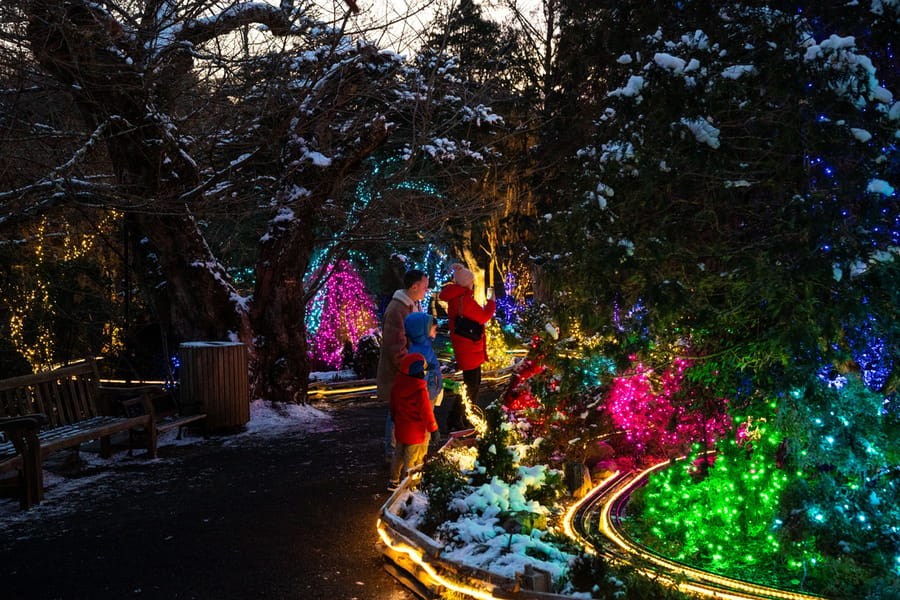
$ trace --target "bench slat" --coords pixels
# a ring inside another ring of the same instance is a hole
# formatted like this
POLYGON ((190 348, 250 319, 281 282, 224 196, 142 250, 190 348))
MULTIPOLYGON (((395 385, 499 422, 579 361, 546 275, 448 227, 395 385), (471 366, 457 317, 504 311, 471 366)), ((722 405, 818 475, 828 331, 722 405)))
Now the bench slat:
MULTIPOLYGON (((77 423, 39 432, 38 437, 41 444, 42 455, 45 457, 58 450, 94 440, 136 427, 146 427, 150 425, 150 415, 142 415, 125 419, 118 417, 102 416, 77 423)), ((11 442, 1 442, 0 447, 0 472, 9 470, 10 465, 4 464, 16 456, 16 452, 11 442)))
MULTIPOLYGON (((156 456, 157 429, 153 409, 147 396, 123 400, 121 404, 128 409, 125 415, 110 416, 101 414, 100 394, 99 373, 94 358, 75 365, 37 374, 0 380, 0 417, 14 417, 40 413, 47 417, 47 422, 37 434, 41 460, 57 450, 77 446, 84 442, 99 439, 101 443, 101 454, 107 458, 111 453, 110 435, 142 427, 152 433, 147 443, 148 455, 156 456)), ((36 470, 26 464, 11 442, 0 441, 0 472, 15 469, 36 470)), ((41 464, 36 465, 37 473, 28 478, 28 491, 41 490, 41 464)), ((30 499, 39 503, 41 494, 32 494, 30 499)), ((31 501, 23 496, 23 506, 31 501)), ((189 422, 203 417, 191 417, 189 422)))
POLYGON ((69 425, 78 420, 78 414, 77 397, 73 390, 72 379, 66 379, 54 383, 59 397, 59 401, 58 405, 60 409, 60 426, 69 425))
MULTIPOLYGON (((42 386, 36 385, 32 388, 20 388, 24 391, 22 392, 30 394, 30 402, 29 402, 31 410, 40 413, 47 414, 49 419, 52 405, 49 401, 45 401, 45 395, 42 391, 42 386)), ((22 410, 26 408, 24 406, 19 409, 22 410)))
POLYGON ((93 372, 77 379, 78 393, 78 397, 81 401, 81 407, 86 417, 93 417, 100 414, 97 403, 98 399, 99 385, 99 376, 95 370, 93 372))
POLYGON ((189 415, 169 416, 156 420, 156 429, 160 433, 198 421, 205 419, 207 415, 204 413, 201 414, 189 415))
POLYGON ((48 415, 51 427, 56 426, 59 422, 58 409, 56 408, 59 403, 55 402, 52 383, 52 381, 36 383, 33 387, 22 389, 30 390, 34 409, 48 415))
MULTIPOLYGON (((17 452, 14 447, 12 442, 0 442, 0 463, 3 463, 11 459, 16 458, 17 452)), ((10 470, 8 469, 2 469, 5 470, 10 470)))
POLYGON ((30 409, 29 389, 25 388, 20 390, 15 390, 15 400, 14 407, 15 413, 13 413, 9 416, 14 416, 20 414, 25 414, 30 409))
POLYGON ((126 419, 115 417, 97 417, 78 423, 38 433, 38 438, 41 444, 41 450, 44 457, 58 450, 105 437, 121 431, 141 426, 150 426, 150 415, 145 415, 126 419))

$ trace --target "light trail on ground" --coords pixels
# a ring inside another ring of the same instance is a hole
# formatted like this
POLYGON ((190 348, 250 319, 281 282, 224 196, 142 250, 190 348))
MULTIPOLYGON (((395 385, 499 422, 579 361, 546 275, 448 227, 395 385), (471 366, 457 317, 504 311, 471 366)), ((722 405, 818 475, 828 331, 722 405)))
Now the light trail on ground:
POLYGON ((616 472, 604 480, 567 512, 562 526, 567 535, 589 552, 599 554, 616 563, 629 563, 646 576, 660 580, 684 592, 718 598, 740 600, 823 600, 820 596, 772 587, 732 578, 701 570, 668 558, 654 552, 632 540, 621 528, 619 516, 632 491, 641 485, 653 473, 671 465, 670 461, 665 461, 640 472, 616 472))

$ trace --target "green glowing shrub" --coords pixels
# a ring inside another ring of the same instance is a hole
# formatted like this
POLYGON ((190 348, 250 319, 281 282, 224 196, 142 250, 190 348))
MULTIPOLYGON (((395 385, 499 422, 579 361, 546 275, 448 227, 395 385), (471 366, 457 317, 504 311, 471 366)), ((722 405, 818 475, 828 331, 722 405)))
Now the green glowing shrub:
POLYGON ((829 385, 816 378, 778 398, 777 429, 763 418, 740 425, 736 439, 719 443, 716 459, 707 470, 698 455, 654 475, 629 505, 629 514, 634 516, 632 534, 657 551, 699 567, 762 582, 807 590, 834 599, 895 597, 900 579, 900 502, 900 473, 897 469, 897 418, 886 407, 883 396, 867 390, 858 378, 848 376, 841 386, 829 385))
POLYGON ((730 573, 772 561, 779 551, 779 542, 772 530, 781 492, 787 481, 787 476, 775 467, 774 458, 778 438, 767 433, 765 423, 758 422, 742 429, 741 439, 721 440, 716 458, 704 458, 696 453, 652 477, 646 486, 637 493, 630 514, 640 508, 640 525, 634 530, 642 542, 669 556, 692 564, 703 565, 717 571, 730 573))

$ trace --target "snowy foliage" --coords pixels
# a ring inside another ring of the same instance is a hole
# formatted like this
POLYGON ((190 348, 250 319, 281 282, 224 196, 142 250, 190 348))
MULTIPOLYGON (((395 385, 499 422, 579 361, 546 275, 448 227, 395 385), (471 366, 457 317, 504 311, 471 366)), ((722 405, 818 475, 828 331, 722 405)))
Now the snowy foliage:
MULTIPOLYGON (((795 15, 737 4, 721 10, 711 22, 666 22, 610 66, 610 92, 596 105, 593 129, 576 155, 581 170, 574 185, 583 200, 544 228, 558 236, 559 245, 546 255, 561 271, 573 270, 581 284, 609 294, 600 304, 610 304, 613 295, 625 295, 631 303, 647 297, 675 300, 666 281, 679 281, 684 289, 704 289, 708 298, 732 293, 743 276, 756 273, 758 284, 726 302, 735 306, 763 302, 765 287, 777 286, 788 264, 821 281, 849 281, 871 272, 869 268, 900 245, 896 191, 897 101, 879 81, 877 67, 851 36, 828 34, 816 39, 810 22, 795 15), (574 235, 587 241, 568 262, 553 259, 574 235), (768 246, 773 224, 783 224, 794 238, 768 246), (623 265, 618 272, 584 270, 584 261, 623 265)), ((706 310, 696 305, 686 312, 706 310)))
MULTIPOLYGON (((577 313, 583 325, 616 341, 607 347, 623 365, 652 364, 655 375, 648 389, 657 390, 664 384, 662 349, 687 340, 697 364, 684 389, 703 398, 728 398, 729 419, 748 413, 777 426, 778 469, 792 478, 777 504, 783 524, 779 560, 792 556, 790 568, 838 588, 829 569, 848 569, 838 579, 870 580, 872 598, 888 592, 896 581, 896 507, 886 508, 897 451, 890 434, 897 422, 898 306, 900 231, 897 82, 891 36, 899 14, 896 3, 856 2, 841 6, 843 21, 810 5, 801 14, 748 4, 716 4, 715 12, 680 3, 660 19, 641 13, 644 36, 604 37, 619 42, 605 71, 607 92, 591 99, 590 122, 573 157, 572 198, 541 222, 546 245, 540 268, 552 274, 561 313, 577 313), (820 370, 860 381, 840 392, 824 391, 814 382, 820 370), (628 306, 645 306, 645 319, 620 327, 615 318, 628 306), (869 326, 867 338, 880 352, 857 350, 852 334, 863 322, 869 326), (882 365, 880 378, 865 375, 875 364, 882 365), (864 556, 865 549, 885 548, 884 554, 864 556)), ((862 588, 847 584, 836 597, 860 597, 862 588)), ((679 392, 673 405, 686 406, 691 395, 679 392)))

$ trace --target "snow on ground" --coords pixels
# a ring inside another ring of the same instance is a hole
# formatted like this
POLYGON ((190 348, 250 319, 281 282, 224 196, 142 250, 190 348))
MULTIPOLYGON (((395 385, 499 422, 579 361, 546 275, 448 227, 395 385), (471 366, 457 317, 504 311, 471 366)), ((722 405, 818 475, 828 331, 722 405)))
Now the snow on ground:
POLYGON ((306 405, 284 404, 276 404, 263 400, 255 400, 250 404, 251 420, 247 423, 245 431, 228 439, 227 444, 239 444, 248 436, 276 437, 288 433, 301 431, 306 432, 321 432, 334 430, 334 422, 332 416, 312 406, 306 405))
MULTIPOLYGON (((514 580, 530 567, 547 574, 555 582, 564 578, 576 556, 563 551, 553 540, 545 526, 531 528, 511 526, 503 523, 511 516, 528 514, 539 520, 551 511, 534 501, 525 500, 528 487, 540 487, 548 473, 548 467, 541 465, 531 467, 519 465, 517 482, 508 484, 495 477, 491 482, 471 487, 452 501, 452 508, 460 515, 456 520, 443 523, 439 535, 445 546, 440 558, 462 566, 481 569, 514 580)), ((419 529, 424 520, 428 505, 428 498, 419 490, 405 490, 394 504, 393 513, 413 529, 419 529)), ((456 447, 445 451, 445 456, 470 474, 477 460, 475 447, 456 447)), ((591 598, 591 593, 575 592, 567 585, 561 592, 572 598, 591 598)))
MULTIPOLYGON (((122 472, 110 466, 124 466, 137 460, 145 462, 179 462, 181 457, 148 459, 142 455, 143 449, 136 449, 134 456, 129 456, 127 451, 117 451, 108 459, 101 458, 95 442, 83 446, 83 450, 77 454, 81 464, 78 470, 95 474, 76 477, 65 477, 52 471, 66 471, 66 461, 71 453, 64 451, 56 452, 45 461, 45 466, 51 466, 53 470, 44 469, 45 494, 42 503, 27 511, 21 511, 18 498, 0 498, 0 531, 5 523, 37 521, 44 517, 77 511, 84 498, 83 492, 120 485, 123 478, 138 477, 142 480, 146 479, 145 475, 134 475, 126 471, 122 472)), ((181 440, 177 439, 177 430, 169 430, 158 438, 158 447, 215 444, 231 446, 271 437, 277 437, 293 433, 314 433, 334 430, 337 426, 332 416, 312 406, 304 405, 280 405, 257 399, 250 404, 250 420, 241 432, 225 437, 207 439, 192 431, 185 430, 181 440)), ((120 433, 113 440, 127 440, 127 433, 120 433)))

